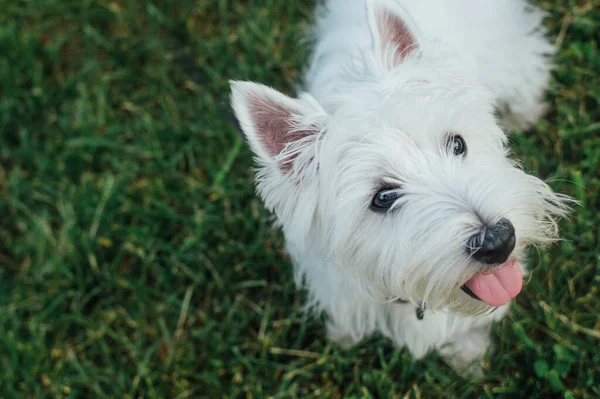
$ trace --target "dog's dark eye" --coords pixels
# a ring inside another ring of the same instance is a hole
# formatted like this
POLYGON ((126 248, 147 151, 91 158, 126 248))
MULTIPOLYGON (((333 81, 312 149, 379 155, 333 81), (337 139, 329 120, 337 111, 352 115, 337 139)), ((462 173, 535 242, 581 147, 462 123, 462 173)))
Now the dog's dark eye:
POLYGON ((458 156, 465 156, 467 152, 467 146, 465 141, 462 136, 453 134, 454 135, 449 136, 447 145, 449 150, 451 151, 453 155, 458 156))
POLYGON ((376 193, 372 201, 371 206, 371 210, 378 212, 386 212, 402 195, 398 188, 383 188, 376 193))

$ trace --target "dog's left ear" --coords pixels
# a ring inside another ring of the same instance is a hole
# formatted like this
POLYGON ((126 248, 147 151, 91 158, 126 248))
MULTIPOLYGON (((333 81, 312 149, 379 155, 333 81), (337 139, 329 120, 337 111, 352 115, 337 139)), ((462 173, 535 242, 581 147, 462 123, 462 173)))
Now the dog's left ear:
POLYGON ((412 19, 406 10, 394 1, 384 0, 367 0, 368 19, 373 41, 374 50, 383 54, 391 47, 394 51, 394 56, 390 63, 392 67, 398 65, 409 54, 414 51, 418 50, 419 46, 416 37, 416 28, 412 19))
POLYGON ((253 151, 260 166, 267 167, 273 167, 284 173, 291 169, 304 152, 315 145, 316 136, 323 130, 326 113, 314 99, 307 94, 297 99, 291 98, 269 87, 260 84, 248 82, 231 81, 231 104, 247 142, 253 151))

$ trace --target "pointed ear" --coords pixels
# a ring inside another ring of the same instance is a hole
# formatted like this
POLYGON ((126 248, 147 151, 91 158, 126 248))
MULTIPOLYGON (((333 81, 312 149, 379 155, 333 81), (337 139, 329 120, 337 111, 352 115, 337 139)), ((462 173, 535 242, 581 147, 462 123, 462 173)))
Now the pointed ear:
POLYGON ((298 147, 294 148, 294 144, 306 143, 315 144, 310 139, 316 137, 323 127, 321 122, 324 112, 317 102, 307 95, 297 99, 293 99, 269 87, 259 84, 248 82, 231 81, 231 104, 247 142, 261 163, 266 164, 276 163, 281 171, 286 172, 290 169, 299 153, 298 147))
POLYGON ((419 48, 415 35, 416 30, 414 22, 410 16, 398 3, 387 0, 368 0, 367 3, 369 24, 373 40, 373 44, 376 51, 385 53, 385 50, 391 47, 395 50, 395 55, 392 61, 392 66, 398 65, 409 54, 419 48))

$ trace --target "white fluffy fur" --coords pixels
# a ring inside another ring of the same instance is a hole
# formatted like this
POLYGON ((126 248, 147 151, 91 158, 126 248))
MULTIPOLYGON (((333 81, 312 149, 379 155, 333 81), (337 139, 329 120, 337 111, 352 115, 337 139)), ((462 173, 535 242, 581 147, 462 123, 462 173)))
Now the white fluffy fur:
POLYGON ((315 49, 306 78, 306 93, 295 100, 257 83, 232 82, 232 104, 258 163, 257 190, 284 230, 286 247, 294 262, 297 282, 308 289, 311 308, 327 313, 329 338, 349 345, 378 330, 418 358, 437 348, 458 369, 481 357, 488 346, 491 322, 506 315, 507 306, 495 309, 468 296, 458 288, 485 267, 466 256, 465 241, 485 224, 507 217, 515 227, 517 243, 513 254, 525 272, 525 250, 528 245, 545 243, 557 238, 556 218, 565 215, 564 200, 539 179, 523 172, 509 156, 505 135, 494 114, 496 106, 506 111, 503 122, 514 127, 529 127, 543 113, 543 95, 549 76, 552 48, 541 29, 542 13, 522 0, 328 0, 318 8, 315 49), (405 53, 380 37, 375 12, 387 12, 402 21, 414 39, 414 45, 405 53), (404 195, 387 215, 375 213, 368 208, 381 182, 401 185, 404 195), (303 131, 304 138, 289 143, 281 153, 271 157, 265 149, 273 130, 286 126, 286 135, 303 131), (466 141, 469 154, 463 159, 450 155, 445 147, 448 132, 460 133, 466 141), (252 112, 264 100, 261 117, 281 118, 281 113, 271 112, 274 104, 290 112, 284 124, 270 123, 262 132, 252 112), (416 305, 426 309, 423 321, 415 318, 416 305), (398 298, 409 300, 408 305, 391 302, 398 298), (282 167, 286 161, 292 164, 290 170, 282 167))

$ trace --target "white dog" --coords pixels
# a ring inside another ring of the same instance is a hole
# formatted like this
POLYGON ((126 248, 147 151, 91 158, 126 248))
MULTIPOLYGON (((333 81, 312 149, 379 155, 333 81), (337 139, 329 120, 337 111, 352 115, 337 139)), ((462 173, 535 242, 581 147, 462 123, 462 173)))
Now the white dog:
POLYGON ((318 7, 315 50, 306 78, 307 92, 294 99, 257 83, 232 82, 232 105, 258 165, 257 188, 267 207, 275 214, 285 234, 287 249, 294 262, 297 282, 308 289, 311 308, 327 314, 329 338, 347 346, 378 330, 418 358, 436 349, 459 371, 481 359, 489 344, 491 321, 505 316, 508 302, 520 292, 526 265, 526 246, 547 243, 557 237, 556 220, 567 213, 566 198, 553 193, 544 182, 523 172, 509 156, 507 140, 494 112, 501 111, 504 126, 524 128, 535 122, 544 112, 543 95, 548 82, 553 51, 541 28, 543 13, 523 0, 329 0, 318 7))

